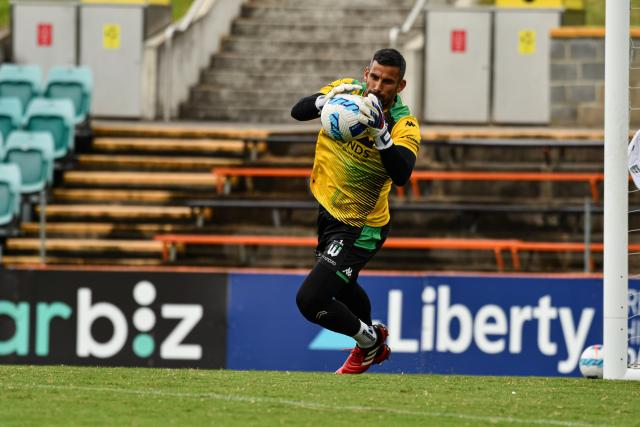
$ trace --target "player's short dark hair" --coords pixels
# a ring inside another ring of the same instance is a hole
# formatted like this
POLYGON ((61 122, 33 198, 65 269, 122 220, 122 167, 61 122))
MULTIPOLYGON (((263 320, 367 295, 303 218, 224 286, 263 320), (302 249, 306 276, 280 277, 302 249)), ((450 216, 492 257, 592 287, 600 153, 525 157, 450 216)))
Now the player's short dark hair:
POLYGON ((372 64, 373 61, 377 62, 381 65, 398 67, 400 71, 400 79, 403 79, 405 74, 406 68, 406 62, 404 58, 400 52, 395 49, 391 48, 385 48, 379 50, 375 52, 372 59, 372 64))

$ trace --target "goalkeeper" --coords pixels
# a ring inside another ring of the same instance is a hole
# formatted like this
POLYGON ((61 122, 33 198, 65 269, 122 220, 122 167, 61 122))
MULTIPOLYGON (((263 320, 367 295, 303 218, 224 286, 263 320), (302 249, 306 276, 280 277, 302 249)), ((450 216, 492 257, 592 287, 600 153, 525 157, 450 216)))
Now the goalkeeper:
POLYGON ((332 331, 353 337, 357 344, 336 374, 359 374, 389 358, 390 350, 386 342, 388 331, 383 324, 372 324, 370 299, 357 281, 360 271, 382 246, 388 234, 390 218, 388 200, 391 184, 402 186, 406 184, 414 167, 420 143, 420 133, 417 121, 398 95, 405 87, 405 60, 399 52, 393 49, 382 49, 375 53, 369 65, 364 68, 364 82, 348 78, 337 80, 313 95, 303 98, 294 105, 291 112, 293 118, 302 121, 317 119, 327 101, 338 94, 357 94, 363 96, 363 105, 360 110, 359 121, 367 126, 368 136, 347 144, 335 140, 323 130, 319 131, 310 183, 312 193, 319 203, 318 228, 317 263, 303 282, 297 294, 297 306, 306 319, 332 331))

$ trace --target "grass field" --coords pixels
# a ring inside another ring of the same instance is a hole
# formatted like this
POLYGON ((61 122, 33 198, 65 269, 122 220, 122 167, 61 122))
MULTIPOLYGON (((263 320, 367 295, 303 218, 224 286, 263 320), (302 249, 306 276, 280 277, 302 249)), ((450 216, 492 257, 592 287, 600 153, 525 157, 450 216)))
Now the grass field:
POLYGON ((0 366, 0 422, 1 426, 50 425, 190 425, 243 426, 305 425, 328 426, 380 425, 389 426, 460 425, 546 425, 559 426, 640 425, 640 383, 558 378, 492 377, 365 374, 360 376, 338 376, 328 373, 266 372, 211 370, 53 367, 13 366, 0 366))

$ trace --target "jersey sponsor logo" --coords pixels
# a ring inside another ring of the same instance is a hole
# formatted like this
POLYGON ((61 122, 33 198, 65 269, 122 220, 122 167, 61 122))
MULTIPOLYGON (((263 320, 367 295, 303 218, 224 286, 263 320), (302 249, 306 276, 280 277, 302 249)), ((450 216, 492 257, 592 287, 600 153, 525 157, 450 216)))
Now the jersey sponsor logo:
POLYGON ((353 272, 351 267, 348 268, 342 271, 346 276, 350 278, 351 277, 353 272))
POLYGON ((405 124, 406 127, 417 127, 417 126, 414 122, 410 121, 406 121, 405 124))
POLYGON ((327 256, 323 254, 321 257, 321 259, 325 261, 331 265, 336 266, 336 262, 334 260, 327 256))
POLYGON ((405 138, 409 140, 415 144, 418 145, 420 145, 420 141, 415 138, 411 136, 405 136, 405 138))
POLYGON ((367 149, 367 147, 372 148, 374 143, 367 138, 360 138, 359 140, 355 140, 347 142, 338 141, 341 145, 342 149, 350 156, 362 159, 366 159, 370 158, 370 150, 367 149))
POLYGON ((334 257, 338 256, 341 251, 343 247, 343 242, 341 241, 337 241, 333 240, 330 244, 327 249, 326 253, 330 256, 336 258, 334 257))

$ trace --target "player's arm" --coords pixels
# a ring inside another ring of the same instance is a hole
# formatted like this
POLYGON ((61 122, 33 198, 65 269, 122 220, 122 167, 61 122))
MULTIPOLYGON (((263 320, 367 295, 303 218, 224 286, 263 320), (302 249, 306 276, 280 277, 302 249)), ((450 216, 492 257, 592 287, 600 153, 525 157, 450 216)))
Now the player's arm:
POLYGON ((321 110, 316 104, 317 100, 323 95, 321 93, 317 93, 310 96, 304 97, 297 102, 291 109, 291 117, 299 121, 306 121, 318 118, 320 116, 321 110))
POLYGON ((396 186, 404 186, 408 181, 415 165, 416 157, 413 152, 405 147, 393 144, 389 147, 379 151, 383 166, 396 186))
POLYGON ((326 102, 334 96, 339 94, 350 93, 361 90, 362 86, 356 81, 351 79, 344 79, 335 82, 328 86, 322 89, 318 93, 302 98, 292 107, 291 116, 298 121, 306 121, 318 118, 326 102))
MULTIPOLYGON (((415 165, 416 155, 411 149, 402 145, 395 144, 388 130, 388 127, 385 121, 383 110, 378 99, 371 93, 368 97, 364 98, 363 105, 360 110, 359 121, 365 124, 369 127, 369 133, 374 141, 374 147, 379 151, 382 163, 393 182, 399 186, 405 185, 408 181, 415 165)), ((414 138, 417 142, 419 146, 419 140, 414 138)), ((397 136, 402 140, 402 135, 397 136)), ((406 136, 405 139, 412 140, 406 136)))

